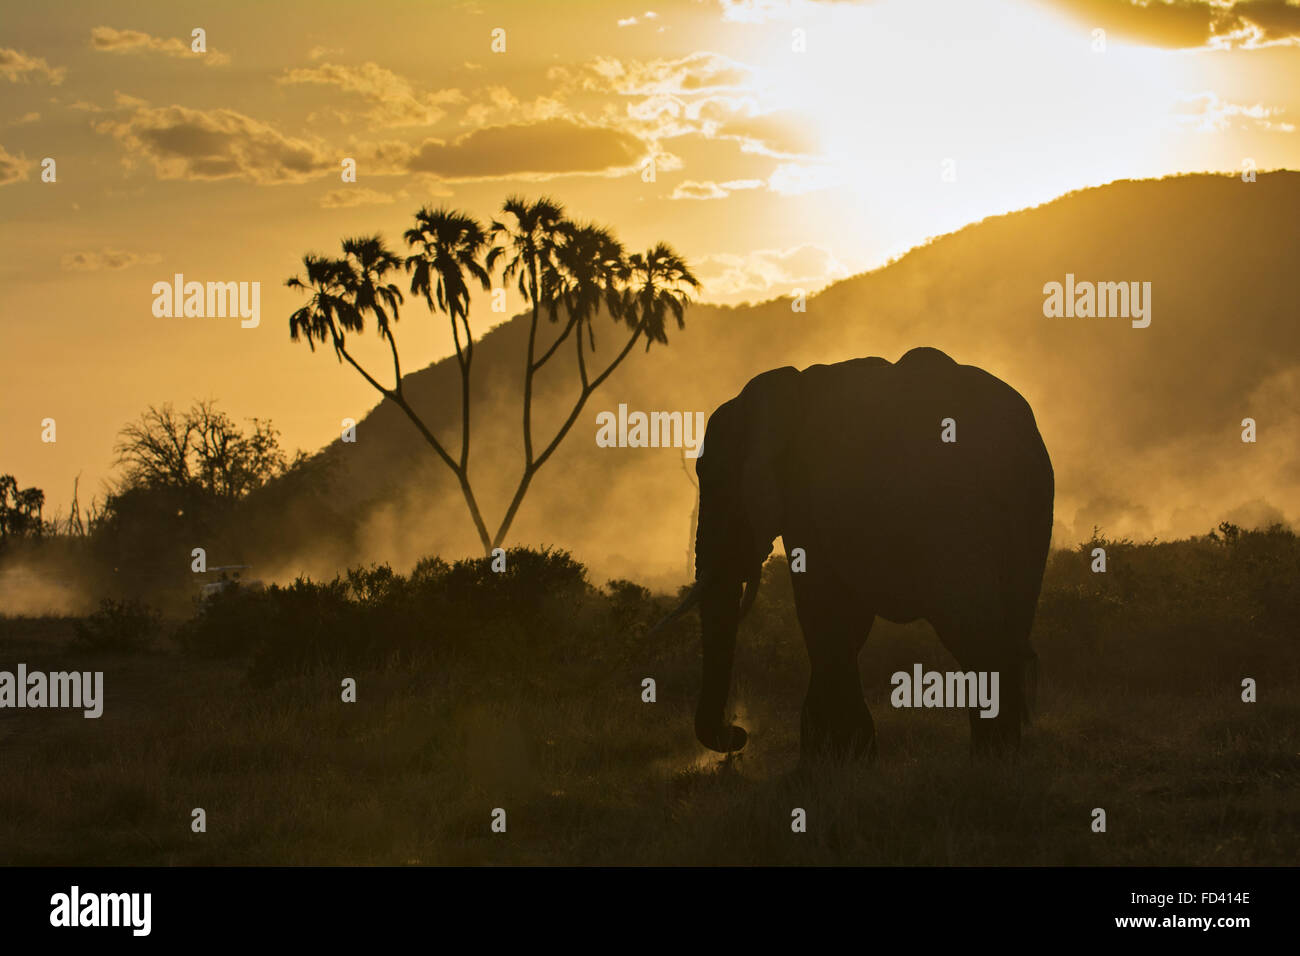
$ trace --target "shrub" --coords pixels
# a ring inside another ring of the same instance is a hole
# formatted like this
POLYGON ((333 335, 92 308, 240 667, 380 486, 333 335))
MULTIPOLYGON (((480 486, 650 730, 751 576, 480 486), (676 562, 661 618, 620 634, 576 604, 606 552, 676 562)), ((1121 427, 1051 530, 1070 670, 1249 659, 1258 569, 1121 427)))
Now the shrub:
POLYGON ((492 571, 493 558, 481 558, 458 561, 437 582, 449 600, 457 604, 479 606, 491 613, 517 614, 524 615, 537 612, 545 604, 558 599, 563 601, 581 598, 588 590, 585 567, 564 550, 514 548, 505 553, 505 571, 492 571))
POLYGON ((604 589, 608 595, 613 628, 618 632, 623 633, 655 623, 652 618, 656 610, 649 590, 627 579, 614 579, 607 582, 604 589))
MULTIPOLYGON (((301 578, 286 588, 274 585, 259 593, 236 588, 213 596, 199 606, 196 616, 178 629, 176 639, 187 653, 210 658, 245 658, 254 681, 269 681, 314 665, 361 667, 382 657, 453 648, 472 653, 508 654, 536 643, 542 647, 550 636, 597 629, 597 623, 607 624, 613 602, 587 584, 585 567, 564 551, 519 549, 507 552, 505 571, 493 572, 491 558, 467 559, 450 565, 438 558, 424 558, 407 579, 386 565, 351 570, 329 582, 320 583, 301 578)), ((635 596, 628 591, 619 607, 632 614, 635 596)))
POLYGON ((161 629, 161 614, 135 599, 123 601, 105 599, 100 602, 98 610, 75 624, 75 635, 70 643, 79 650, 134 653, 149 650, 161 629))
POLYGON ((256 683, 270 683, 282 676, 312 666, 346 667, 373 660, 372 648, 395 635, 393 627, 385 626, 384 619, 392 615, 393 607, 380 600, 363 604, 349 584, 340 579, 320 584, 300 578, 287 588, 273 587, 268 590, 271 606, 265 634, 255 647, 249 675, 256 683))
POLYGON ((276 623, 275 594, 275 586, 265 591, 231 588, 210 595, 199 604, 196 616, 179 627, 174 638, 184 651, 198 657, 212 659, 228 659, 250 653, 264 642, 274 637, 276 623))

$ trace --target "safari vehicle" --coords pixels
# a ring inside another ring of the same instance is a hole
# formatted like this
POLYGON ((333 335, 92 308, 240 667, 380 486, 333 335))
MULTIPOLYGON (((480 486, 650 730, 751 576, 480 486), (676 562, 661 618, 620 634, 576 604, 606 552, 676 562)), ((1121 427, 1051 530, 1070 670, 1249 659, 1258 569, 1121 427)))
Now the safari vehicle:
POLYGON ((207 571, 207 575, 220 575, 214 579, 210 577, 200 586, 199 603, 207 602, 216 595, 240 589, 258 591, 264 588, 263 582, 256 579, 241 579, 240 572, 249 569, 250 565, 211 566, 207 571))

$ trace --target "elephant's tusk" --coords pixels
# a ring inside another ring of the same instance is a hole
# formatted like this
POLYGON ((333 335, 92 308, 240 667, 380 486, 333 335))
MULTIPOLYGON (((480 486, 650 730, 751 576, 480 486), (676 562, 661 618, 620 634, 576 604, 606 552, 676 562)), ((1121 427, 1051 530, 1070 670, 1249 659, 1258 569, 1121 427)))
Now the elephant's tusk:
POLYGON ((759 577, 755 576, 753 580, 745 582, 738 614, 738 621, 743 620, 755 602, 759 588, 759 577))
POLYGON ((677 607, 663 618, 646 634, 647 638, 655 637, 668 625, 683 615, 698 603, 707 581, 702 579, 696 582, 677 607))

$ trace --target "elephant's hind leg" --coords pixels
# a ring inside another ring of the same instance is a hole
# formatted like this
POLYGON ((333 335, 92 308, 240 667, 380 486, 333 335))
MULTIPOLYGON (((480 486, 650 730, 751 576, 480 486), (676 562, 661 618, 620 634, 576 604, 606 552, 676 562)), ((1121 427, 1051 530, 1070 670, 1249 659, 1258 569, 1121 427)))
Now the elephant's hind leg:
POLYGON ((861 607, 861 601, 853 591, 829 573, 810 571, 792 574, 796 608, 810 658, 811 671, 808 692, 801 712, 801 761, 820 754, 874 758, 876 751, 874 722, 863 698, 858 666, 858 654, 870 630, 875 615, 861 607))
POLYGON ((1021 726, 1026 714, 1025 673, 1032 656, 1020 635, 1008 633, 1002 613, 968 613, 960 617, 932 621, 941 639, 965 672, 976 671, 977 681, 984 681, 986 688, 991 690, 991 675, 997 674, 996 714, 992 707, 970 706, 968 712, 971 734, 972 754, 981 756, 1011 753, 1019 749, 1021 741, 1021 726))

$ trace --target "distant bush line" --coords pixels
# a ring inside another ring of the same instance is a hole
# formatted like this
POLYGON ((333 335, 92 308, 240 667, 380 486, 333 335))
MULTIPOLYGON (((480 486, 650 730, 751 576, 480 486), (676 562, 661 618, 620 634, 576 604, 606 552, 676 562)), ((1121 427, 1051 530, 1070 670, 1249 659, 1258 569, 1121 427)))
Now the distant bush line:
MULTIPOLYGON (((387 658, 436 653, 541 658, 615 643, 626 652, 673 603, 673 596, 656 596, 633 582, 618 579, 596 588, 588 581, 586 568, 565 550, 508 550, 505 572, 492 572, 489 558, 466 559, 450 565, 436 557, 423 559, 407 577, 384 565, 352 570, 326 583, 305 579, 259 591, 232 591, 211 598, 172 635, 185 653, 199 657, 245 661, 255 682, 269 682, 312 666, 365 668, 387 658)), ((1249 532, 1226 526, 1228 533, 1159 544, 1097 538, 1072 550, 1053 552, 1047 569, 1035 627, 1035 646, 1070 645, 1071 667, 1113 669, 1129 659, 1137 669, 1179 667, 1171 647, 1210 661, 1245 629, 1257 640, 1295 642, 1300 621, 1300 540, 1284 527, 1249 532), (1092 572, 1092 549, 1106 548, 1108 571, 1092 572)), ((760 636, 779 634, 797 645, 799 638, 784 558, 772 558, 765 569, 765 587, 745 630, 760 636)), ((676 643, 694 634, 696 625, 688 615, 659 639, 676 643)))

